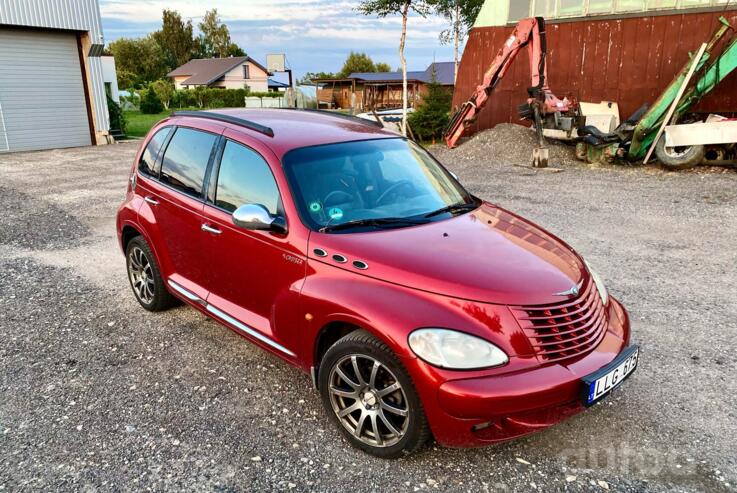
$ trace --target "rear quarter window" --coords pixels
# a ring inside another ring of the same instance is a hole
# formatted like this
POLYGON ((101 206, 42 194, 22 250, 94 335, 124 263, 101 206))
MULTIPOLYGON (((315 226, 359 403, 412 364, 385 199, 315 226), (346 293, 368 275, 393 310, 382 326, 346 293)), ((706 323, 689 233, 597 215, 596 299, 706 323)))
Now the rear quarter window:
POLYGON ((142 154, 138 164, 138 168, 141 173, 151 176, 158 176, 157 162, 162 148, 166 140, 173 127, 165 127, 156 132, 156 134, 151 138, 142 154))
POLYGON ((205 175, 212 151, 217 138, 214 134, 187 128, 179 127, 166 148, 163 160, 160 181, 174 188, 194 197, 201 197, 205 175))

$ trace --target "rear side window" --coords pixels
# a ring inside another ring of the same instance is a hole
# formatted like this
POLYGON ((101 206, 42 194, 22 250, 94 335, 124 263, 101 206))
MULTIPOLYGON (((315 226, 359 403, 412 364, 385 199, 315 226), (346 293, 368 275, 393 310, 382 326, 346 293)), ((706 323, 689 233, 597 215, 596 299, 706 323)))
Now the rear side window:
POLYGON ((166 149, 163 160, 160 181, 191 196, 197 197, 201 196, 206 171, 212 150, 217 137, 213 134, 186 128, 178 128, 166 149))
POLYGON ((242 205, 255 203, 263 205, 273 216, 278 214, 279 192, 273 175, 266 161, 256 152, 244 146, 228 141, 224 149, 219 170, 215 199, 216 206, 232 212, 242 205))
POLYGON ((142 155, 138 167, 140 172, 150 176, 155 176, 159 173, 156 168, 156 164, 162 147, 165 142, 167 137, 172 129, 172 127, 166 127, 161 129, 151 138, 142 155))

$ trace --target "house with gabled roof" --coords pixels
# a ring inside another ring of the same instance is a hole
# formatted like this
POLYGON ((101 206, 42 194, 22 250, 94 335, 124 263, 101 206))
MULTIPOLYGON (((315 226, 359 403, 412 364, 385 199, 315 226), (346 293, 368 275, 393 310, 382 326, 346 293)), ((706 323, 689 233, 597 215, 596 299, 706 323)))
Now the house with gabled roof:
POLYGON ((267 68, 248 56, 236 57, 200 59, 194 59, 177 68, 168 74, 175 84, 176 89, 186 89, 201 86, 214 88, 237 89, 249 88, 253 92, 267 92, 269 88, 269 80, 270 74, 267 68))
MULTIPOLYGON (((312 80, 317 86, 317 96, 320 107, 335 108, 353 108, 359 110, 381 110, 398 108, 402 107, 402 89, 403 81, 402 72, 377 72, 351 73, 347 78, 321 78, 312 80)), ((452 92, 455 84, 455 62, 434 62, 423 71, 407 71, 409 107, 413 107, 420 101, 422 96, 426 91, 427 84, 434 80, 452 92)))

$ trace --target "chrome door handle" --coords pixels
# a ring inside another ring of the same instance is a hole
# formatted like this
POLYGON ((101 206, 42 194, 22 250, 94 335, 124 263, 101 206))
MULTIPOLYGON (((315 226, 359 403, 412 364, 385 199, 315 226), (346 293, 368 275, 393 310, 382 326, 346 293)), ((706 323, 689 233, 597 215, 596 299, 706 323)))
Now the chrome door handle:
POLYGON ((207 232, 218 235, 222 233, 222 231, 216 228, 212 227, 207 224, 203 224, 201 227, 201 230, 207 232))
POLYGON ((152 205, 158 205, 159 203, 159 202, 150 196, 146 196, 144 199, 146 202, 152 205))

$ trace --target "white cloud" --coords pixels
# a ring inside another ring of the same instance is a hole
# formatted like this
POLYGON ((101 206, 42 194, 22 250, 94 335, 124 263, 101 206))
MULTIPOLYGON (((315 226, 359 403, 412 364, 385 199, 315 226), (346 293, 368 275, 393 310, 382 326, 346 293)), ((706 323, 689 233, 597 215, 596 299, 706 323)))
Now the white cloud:
MULTIPOLYGON (((338 70, 349 50, 366 51, 376 60, 387 61, 395 66, 399 63, 396 53, 402 21, 399 15, 385 17, 365 16, 356 11, 358 0, 323 1, 319 0, 99 0, 106 36, 110 40, 123 36, 142 36, 158 27, 163 9, 177 10, 185 19, 191 18, 195 27, 207 10, 217 8, 220 15, 229 28, 233 39, 251 55, 262 57, 267 53, 285 52, 298 71, 338 70)), ((447 20, 434 16, 423 17, 412 15, 408 23, 407 53, 411 69, 422 69, 435 58, 448 59, 448 46, 441 46, 438 41, 439 32, 447 27, 447 20)))

